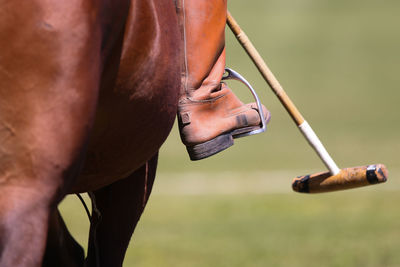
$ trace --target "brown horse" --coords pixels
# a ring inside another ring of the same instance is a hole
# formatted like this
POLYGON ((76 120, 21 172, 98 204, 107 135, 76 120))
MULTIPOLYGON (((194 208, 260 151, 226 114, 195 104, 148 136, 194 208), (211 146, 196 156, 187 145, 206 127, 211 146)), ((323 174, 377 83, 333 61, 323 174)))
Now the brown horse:
POLYGON ((180 80, 180 36, 175 7, 173 0, 108 0, 92 1, 78 0, 58 1, 46 0, 14 1, 0 0, 0 266, 83 266, 85 261, 82 249, 70 235, 56 207, 66 194, 80 192, 91 192, 94 214, 92 221, 86 266, 121 266, 132 233, 149 197, 155 175, 158 151, 172 127, 177 109, 180 80))

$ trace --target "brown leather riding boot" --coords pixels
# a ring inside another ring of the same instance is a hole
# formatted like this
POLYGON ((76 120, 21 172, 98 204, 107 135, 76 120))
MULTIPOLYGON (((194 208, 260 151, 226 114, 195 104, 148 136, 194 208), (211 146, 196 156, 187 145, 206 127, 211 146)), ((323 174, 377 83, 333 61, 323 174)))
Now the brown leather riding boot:
MULTIPOLYGON (((182 75, 182 88, 178 106, 178 116, 179 128, 182 141, 186 146, 191 160, 199 160, 211 156, 233 145, 233 139, 236 135, 251 131, 260 127, 260 117, 255 103, 243 104, 235 95, 227 85, 221 82, 225 67, 225 29, 227 9, 226 0, 179 0, 177 4, 184 45, 183 50, 184 61, 182 75)), ((268 122, 270 115, 264 106, 263 113, 268 122)))

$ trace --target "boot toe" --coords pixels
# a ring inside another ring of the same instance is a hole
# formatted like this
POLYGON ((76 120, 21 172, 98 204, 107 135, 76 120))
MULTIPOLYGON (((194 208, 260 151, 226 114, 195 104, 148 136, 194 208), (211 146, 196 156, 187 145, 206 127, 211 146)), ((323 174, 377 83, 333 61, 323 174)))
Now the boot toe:
MULTIPOLYGON (((241 116, 245 116, 246 118, 246 123, 240 123, 238 119, 238 123, 237 127, 256 126, 257 126, 261 124, 260 115, 258 109, 258 107, 256 103, 252 103, 245 105, 246 109, 243 115, 239 115, 241 116)), ((270 121, 271 115, 268 109, 263 105, 262 106, 262 114, 264 117, 265 122, 267 123, 270 121)))

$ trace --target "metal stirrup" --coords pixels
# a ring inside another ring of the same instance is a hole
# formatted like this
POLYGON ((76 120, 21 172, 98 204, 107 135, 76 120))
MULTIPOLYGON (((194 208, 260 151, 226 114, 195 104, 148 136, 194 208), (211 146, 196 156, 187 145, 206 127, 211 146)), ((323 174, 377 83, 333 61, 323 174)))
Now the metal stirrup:
POLYGON ((238 138, 261 133, 265 131, 266 131, 266 122, 262 111, 263 111, 261 103, 258 96, 255 91, 249 83, 245 78, 235 71, 229 68, 225 68, 225 72, 222 78, 222 80, 235 80, 240 82, 244 84, 251 92, 256 102, 258 109, 258 113, 260 117, 261 125, 258 129, 243 133, 234 136, 234 138, 238 138))

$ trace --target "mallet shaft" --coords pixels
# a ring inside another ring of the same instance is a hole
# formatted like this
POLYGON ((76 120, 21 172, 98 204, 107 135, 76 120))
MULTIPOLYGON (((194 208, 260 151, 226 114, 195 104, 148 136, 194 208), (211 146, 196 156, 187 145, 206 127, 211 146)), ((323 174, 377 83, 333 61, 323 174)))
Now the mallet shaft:
POLYGON ((306 139, 316 152, 332 175, 339 174, 340 170, 327 151, 315 133, 286 93, 281 85, 260 55, 245 33, 242 30, 236 21, 228 11, 227 18, 227 23, 237 39, 254 63, 265 80, 288 112, 306 139))
POLYGON ((289 97, 284 90, 281 85, 260 55, 245 33, 240 27, 236 21, 228 11, 227 16, 227 23, 230 28, 239 42, 247 53, 258 69, 265 80, 281 102, 288 112, 298 127, 300 125, 305 121, 303 117, 289 97))
POLYGON ((304 121, 301 125, 297 126, 310 145, 316 152, 325 165, 328 169, 331 175, 335 175, 339 174, 340 170, 323 145, 307 121, 304 121))

